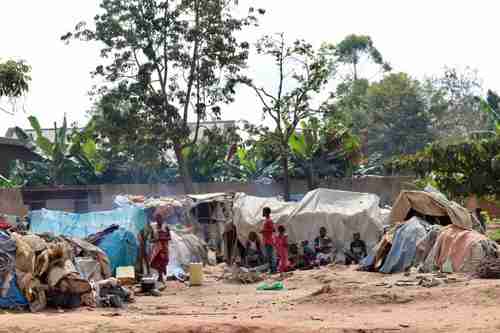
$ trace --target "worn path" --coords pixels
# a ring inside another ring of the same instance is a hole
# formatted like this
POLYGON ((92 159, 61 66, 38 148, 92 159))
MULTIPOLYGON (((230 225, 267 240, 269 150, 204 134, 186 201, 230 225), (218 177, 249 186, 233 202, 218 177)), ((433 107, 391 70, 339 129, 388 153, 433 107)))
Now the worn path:
POLYGON ((471 280, 459 275, 428 279, 434 287, 428 288, 416 285, 423 276, 385 275, 372 273, 356 272, 351 268, 341 267, 295 273, 284 282, 288 290, 272 292, 256 292, 256 285, 241 285, 216 280, 220 273, 217 269, 208 270, 204 287, 189 288, 177 283, 169 283, 169 287, 161 297, 140 297, 125 310, 113 311, 98 309, 81 309, 77 311, 64 313, 18 314, 6 313, 0 314, 0 333, 7 332, 111 332, 115 333, 142 332, 191 332, 195 333, 222 332, 280 332, 485 332, 500 331, 500 315, 498 311, 500 291, 500 280, 471 280))

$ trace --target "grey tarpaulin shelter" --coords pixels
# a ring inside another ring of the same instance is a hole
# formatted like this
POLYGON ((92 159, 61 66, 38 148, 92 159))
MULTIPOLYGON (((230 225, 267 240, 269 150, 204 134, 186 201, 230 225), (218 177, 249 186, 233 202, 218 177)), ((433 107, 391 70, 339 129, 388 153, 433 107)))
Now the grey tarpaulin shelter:
POLYGON ((359 232, 362 240, 366 242, 369 252, 377 244, 383 232, 378 196, 372 194, 340 191, 324 189, 318 189, 310 192, 298 203, 280 201, 275 198, 262 198, 241 194, 236 195, 233 205, 233 218, 240 240, 246 241, 249 232, 260 230, 263 222, 262 215, 262 209, 267 206, 271 208, 273 221, 277 224, 285 225, 291 244, 307 239, 311 242, 318 236, 320 227, 325 227, 333 240, 338 251, 348 248, 354 233, 359 232))

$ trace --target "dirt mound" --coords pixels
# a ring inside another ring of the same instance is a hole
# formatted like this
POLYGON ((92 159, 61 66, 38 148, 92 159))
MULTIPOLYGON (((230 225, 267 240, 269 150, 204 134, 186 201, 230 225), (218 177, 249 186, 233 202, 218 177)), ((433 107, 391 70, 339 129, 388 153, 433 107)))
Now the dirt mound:
POLYGON ((408 295, 395 293, 388 293, 384 294, 376 294, 366 295, 359 297, 353 299, 352 302, 356 304, 375 304, 379 305, 390 304, 404 304, 413 302, 416 298, 412 295, 408 295))

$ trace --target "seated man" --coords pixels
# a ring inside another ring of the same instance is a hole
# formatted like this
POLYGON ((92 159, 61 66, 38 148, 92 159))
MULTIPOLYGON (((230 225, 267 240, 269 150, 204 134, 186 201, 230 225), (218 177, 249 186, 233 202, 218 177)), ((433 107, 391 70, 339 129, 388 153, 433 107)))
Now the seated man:
POLYGON ((256 232, 250 232, 248 238, 245 249, 245 262, 248 267, 255 267, 259 266, 263 264, 264 260, 261 244, 258 236, 256 232))
POLYGON ((320 227, 320 236, 316 238, 314 242, 316 255, 316 263, 319 265, 325 265, 329 264, 333 262, 333 242, 331 238, 327 236, 327 231, 325 227, 320 227))
POLYGON ((346 253, 346 264, 349 264, 353 262, 356 264, 360 264, 358 263, 367 256, 367 254, 366 245, 364 241, 360 239, 360 233, 354 233, 353 236, 353 241, 351 242, 350 249, 351 250, 346 253))

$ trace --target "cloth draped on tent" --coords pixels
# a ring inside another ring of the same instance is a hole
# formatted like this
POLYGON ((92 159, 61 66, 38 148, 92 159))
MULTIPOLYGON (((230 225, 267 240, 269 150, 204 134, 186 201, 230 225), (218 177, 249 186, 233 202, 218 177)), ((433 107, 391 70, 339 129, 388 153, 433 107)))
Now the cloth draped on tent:
POLYGON ((392 273, 403 272, 413 266, 415 262, 418 242, 424 238, 427 234, 427 229, 430 227, 428 223, 416 217, 414 217, 405 223, 399 226, 395 232, 392 242, 392 245, 389 252, 386 256, 383 266, 380 268, 380 272, 385 273, 392 273))
POLYGON ((498 256, 498 246, 494 242, 478 232, 474 231, 465 230, 453 225, 451 225, 444 228, 440 233, 424 265, 425 271, 429 271, 435 269, 443 270, 445 266, 449 263, 454 272, 470 272, 475 271, 481 260, 487 256, 498 256))
POLYGON ((419 213, 424 215, 435 216, 448 216, 453 224, 463 229, 472 230, 474 221, 469 211, 455 202, 447 200, 444 196, 437 193, 433 193, 421 191, 402 191, 396 200, 392 209, 390 217, 390 221, 394 224, 403 222, 411 209, 413 209, 419 213))

